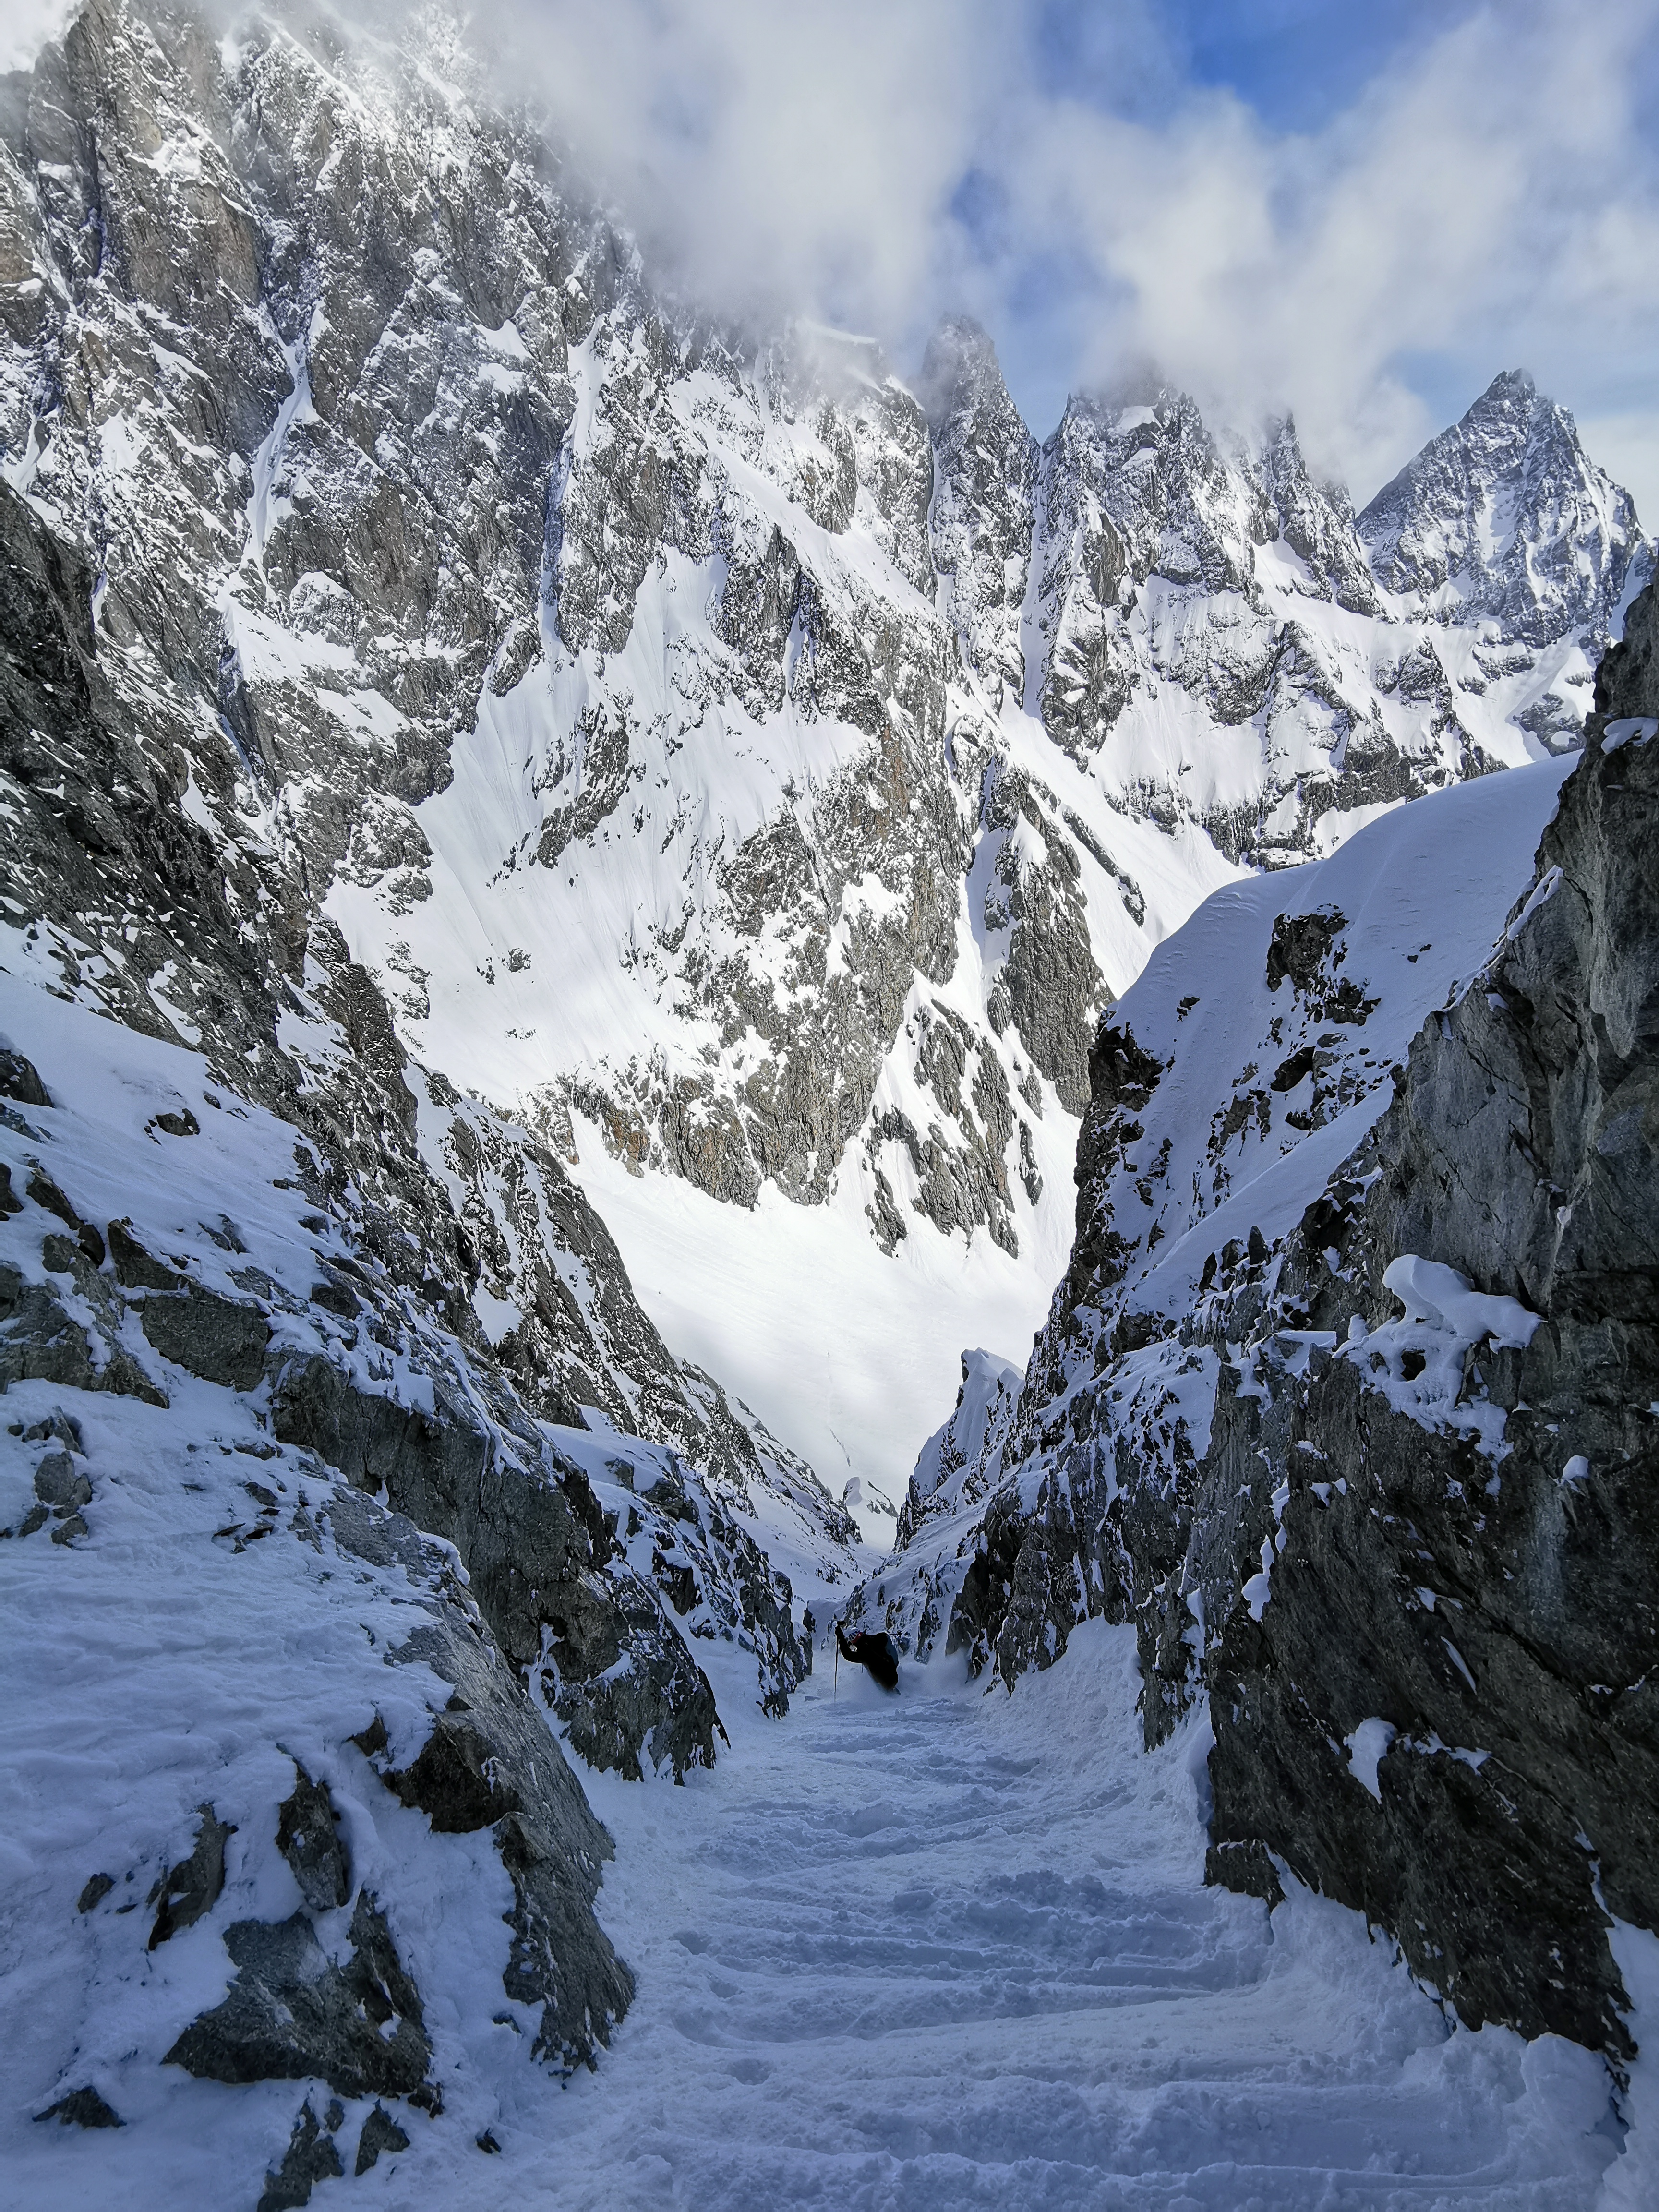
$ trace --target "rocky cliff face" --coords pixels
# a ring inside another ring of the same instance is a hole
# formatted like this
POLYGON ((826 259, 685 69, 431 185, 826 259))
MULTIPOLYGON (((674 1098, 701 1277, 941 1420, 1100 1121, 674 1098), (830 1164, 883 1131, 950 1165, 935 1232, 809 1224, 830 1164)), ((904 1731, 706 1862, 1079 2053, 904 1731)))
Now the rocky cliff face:
MULTIPOLYGON (((41 1741, 70 1729, 97 1775, 78 1810, 39 1799, 22 1928, 73 1931, 85 1954, 88 2021, 76 2048, 41 2045, 37 2104, 67 2121, 171 2130, 167 2067, 227 2084, 325 2082, 333 2097, 283 2112, 268 2201, 297 2204, 313 2179, 399 2148, 416 2110, 483 2100, 483 2058, 433 1917, 462 1929, 498 2012, 559 2067, 592 2058, 632 1989, 593 1914, 605 1838, 555 1738, 597 1767, 676 1777, 714 1758, 720 1723, 699 1650, 746 1648, 761 1702, 779 1711, 811 1661, 788 1589, 757 1541, 783 1515, 847 1569, 857 1531, 805 1468, 660 1343, 602 1225, 543 1139, 409 1056, 383 993, 323 908, 335 873, 423 850, 407 805, 448 777, 447 746, 499 644, 498 609, 544 562, 544 489, 528 464, 523 512, 469 507, 475 469, 438 386, 473 393, 479 439, 545 460, 535 398, 492 414, 489 362, 463 349, 413 409, 383 313, 396 258, 371 209, 415 191, 400 252, 418 255, 429 220, 465 228, 472 311, 490 316, 488 234, 522 258, 507 154, 489 217, 402 147, 331 144, 320 64, 275 31, 251 55, 185 15, 92 7, 33 76, 5 88, 6 479, 0 491, 0 770, 4 774, 0 1336, 9 1567, 43 1649, 65 1620, 105 1620, 111 1639, 81 1705, 68 1656, 40 1706, 41 1741), (421 495, 323 428, 308 395, 339 402, 372 448, 363 377, 432 465, 421 495), (132 1741, 222 1711, 222 1761, 154 1756, 151 1782, 129 1789, 132 1741), (293 167, 333 153, 340 192, 328 210, 295 204, 293 167), (191 1963, 176 1977, 149 1955, 189 1928, 191 1963), (202 2002, 218 1955, 237 1971, 222 2005, 202 2002), (273 302, 307 332, 303 374, 273 302), (145 1624, 177 1621, 163 1657, 145 1624)), ((251 2161, 283 2087, 242 2104, 251 2161)))
MULTIPOLYGON (((294 1133, 277 1168, 311 1205, 316 1280, 296 1287, 316 1311, 316 1360, 267 1378, 257 1358, 237 1388, 270 1386, 276 1427, 373 1489, 389 1480, 400 1509, 419 1492, 421 1525, 456 1540, 481 1577, 503 1575, 494 1626, 520 1665, 537 1656, 560 1581, 606 1558, 536 1471, 546 1461, 538 1423, 640 1437, 686 1452, 724 1503, 751 1513, 748 1486, 765 1480, 751 1439, 715 1385, 684 1376, 636 1304, 611 1240, 557 1163, 531 1137, 406 1060, 380 996, 325 916, 316 918, 283 968, 240 914, 270 915, 256 860, 240 878, 181 802, 178 763, 145 749, 88 619, 91 581, 15 495, 0 490, 0 530, 6 532, 9 659, 3 743, 15 796, 9 823, 17 854, 6 959, 13 989, 32 984, 154 1037, 188 1036, 204 1080, 280 1116, 294 1133), (487 1520, 468 1499, 481 1471, 504 1483, 514 1468, 548 1498, 565 1568, 545 1562, 535 1599, 513 1595, 507 1555, 486 1569, 487 1520)), ((713 1699, 647 1587, 629 1599, 574 1674, 601 1678, 637 1639, 621 1624, 633 1612, 648 1691, 635 1713, 596 1723, 589 1752, 633 1768, 652 1735, 676 1767, 713 1757, 713 1699)), ((766 1597, 765 1695, 782 1696, 806 1663, 789 1625, 787 1590, 766 1597)), ((771 1583, 752 1538, 732 1527, 729 1562, 714 1570, 736 1604, 738 1584, 771 1583)), ((193 1104, 171 1116, 192 1141, 203 1133, 193 1104)), ((197 1142, 180 1172, 200 1174, 208 1146, 197 1142)), ((118 1258, 93 1262, 106 1279, 122 1290, 118 1258)))
POLYGON ((1607 1937, 1611 1918, 1655 1927, 1650 1825, 1656 1745, 1647 1692, 1659 1621, 1651 1530, 1658 1246, 1650 1194, 1655 1073, 1655 594, 1647 590, 1602 668, 1584 757, 1433 799, 1359 836, 1275 913, 1272 878, 1218 896, 1162 953, 1098 1035, 1079 1165, 1079 1235, 1072 1267, 1023 1382, 972 1366, 956 1413, 920 1461, 904 1515, 908 1549, 861 1602, 908 1645, 957 1647, 1007 1679, 1058 1657, 1076 1620, 1099 1612, 1138 1624, 1149 1741, 1206 1692, 1214 1728, 1212 1878, 1276 1899, 1285 1869, 1383 1924, 1464 2019, 1559 2033, 1628 2057, 1627 2000, 1607 1937))
POLYGON ((1659 948, 1651 897, 1659 827, 1659 700, 1650 657, 1659 615, 1650 591, 1632 611, 1627 641, 1604 663, 1587 752, 1539 847, 1537 872, 1477 983, 1416 1038, 1394 1103, 1317 1228, 1289 1254, 1285 1291, 1334 1343, 1315 1346, 1304 1375, 1269 1388, 1261 1419, 1285 1430, 1270 1457, 1284 1495, 1262 1562, 1264 1599, 1229 1618, 1213 1658, 1215 1854, 1223 1877, 1263 1843, 1305 1878, 1379 1919, 1466 2017, 1556 2031, 1628 2056, 1627 1998, 1607 1943, 1608 1915, 1650 1929, 1659 1923, 1650 1832, 1658 1752, 1649 1685, 1659 1634, 1659 1570, 1652 1540, 1659 1351, 1659 1221, 1654 1202, 1659 948))
MULTIPOLYGON (((1205 1571, 1197 1553, 1213 1535, 1200 1504, 1218 1404, 1230 1396, 1229 1346, 1252 1340, 1283 1240, 1389 1103, 1393 1079, 1426 1012, 1464 984, 1486 957, 1568 763, 1549 763, 1441 795, 1371 824, 1329 860, 1290 875, 1263 876, 1218 893, 1158 953, 1097 1034, 1077 1163, 1077 1238, 1048 1322, 1018 1386, 969 1375, 957 1413, 919 1461, 905 1510, 911 1551, 884 1579, 882 1605, 894 1633, 925 1650, 940 1637, 1012 1680, 1024 1666, 1058 1656, 1073 1621, 1101 1608, 1139 1624, 1149 1732, 1156 1739, 1187 1694, 1205 1571)), ((1237 1513, 1237 1484, 1222 1477, 1227 1516, 1237 1513)))

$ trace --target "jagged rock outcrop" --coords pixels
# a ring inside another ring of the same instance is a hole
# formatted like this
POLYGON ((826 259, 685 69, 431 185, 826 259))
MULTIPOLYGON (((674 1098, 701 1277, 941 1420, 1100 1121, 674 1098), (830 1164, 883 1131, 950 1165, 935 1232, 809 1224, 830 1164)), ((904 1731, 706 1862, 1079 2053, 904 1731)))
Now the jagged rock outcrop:
POLYGON ((1270 1382, 1276 1526, 1262 1552, 1262 1600, 1230 1614, 1211 1661, 1216 1843, 1264 1843, 1304 1878, 1380 1920, 1465 2018, 1556 2032, 1628 2057, 1627 1997, 1607 1941, 1608 1917, 1659 1927, 1651 1832, 1659 1756, 1650 1681, 1659 1643, 1659 1561, 1653 1539, 1659 1364, 1659 1228, 1652 1166, 1659 1145, 1659 943, 1651 893, 1659 857, 1659 694, 1651 669, 1659 611, 1650 587, 1601 674, 1588 748, 1540 845, 1537 872, 1482 975, 1415 1039, 1392 1106, 1339 1192, 1286 1253, 1279 1310, 1300 1296, 1319 1340, 1304 1372, 1270 1382))
POLYGON ((1211 1878, 1277 1903, 1285 1869, 1379 1922, 1465 2020, 1559 2033, 1628 2059, 1630 2002, 1607 1937, 1611 1919, 1659 1926, 1650 1820, 1659 1752, 1647 1688, 1659 1632, 1659 1563, 1651 1534, 1659 1371, 1659 1237, 1650 1156, 1659 1139, 1659 941, 1650 898, 1659 842, 1659 609, 1650 585, 1602 668, 1583 758, 1435 799, 1357 838, 1274 913, 1287 877, 1218 895, 1170 946, 1097 1034, 1079 1155, 1078 1242, 1022 1387, 967 1370, 957 1414, 922 1454, 904 1513, 907 1550, 853 1610, 924 1653, 938 1638, 1007 1680, 1056 1660, 1078 1620, 1102 1613, 1137 1625, 1149 1743, 1206 1693, 1214 1731, 1211 1878), (1475 834, 1486 858, 1457 883, 1437 860, 1475 834))
POLYGON ((981 687, 991 711, 1024 703, 1027 670, 1022 627, 1033 540, 1039 447, 1016 410, 1004 383, 991 340, 975 323, 960 318, 943 324, 930 342, 921 370, 918 392, 930 423, 935 460, 935 489, 932 520, 933 551, 966 671, 981 687))
MULTIPOLYGON (((562 2073, 593 2062, 632 1998, 633 1983, 595 1916, 601 1869, 612 1847, 549 1726, 553 1698, 494 1643, 455 1549, 340 1480, 313 1453, 274 1441, 259 1399, 167 1364, 143 1426, 88 1412, 89 1395, 36 1376, 12 1383, 0 1456, 0 1511, 13 1519, 33 1461, 68 1461, 76 1473, 64 1548, 46 1545, 26 1517, 7 1528, 12 1622, 52 1684, 43 1706, 72 1730, 81 1759, 106 1782, 70 1815, 101 1859, 15 1848, 11 1975, 19 1971, 15 1931, 70 1970, 27 2057, 32 2109, 69 2124, 120 2130, 128 2172, 192 2136, 168 2083, 298 2084, 289 2150, 270 2159, 264 2203, 302 2204, 315 2179, 342 2173, 356 2138, 356 2172, 409 2148, 415 2128, 462 2124, 477 2099, 475 2050, 455 1980, 459 1943, 468 1988, 495 1981, 495 2023, 522 2033, 526 2055, 562 2073), (66 1660, 96 1622, 95 1693, 77 1703, 66 1660)), ((239 2157, 249 2202, 258 2191, 264 2101, 222 2112, 208 2163, 220 2182, 239 2157)), ((64 1808, 25 1790, 15 1801, 20 1839, 63 1820, 64 1808)), ((155 1060, 120 1063, 125 1097, 154 1103, 155 1060)), ((60 1139, 78 1109, 31 1108, 60 1139)), ((91 1018, 58 1008, 54 1025, 83 1032, 91 1018)), ((65 1068, 31 1040, 63 1097, 65 1068)), ((258 1221, 258 1188, 243 1192, 241 1220, 258 1221)))
POLYGON ((1101 1612, 1138 1625, 1148 1736, 1161 1737, 1187 1698, 1202 1622, 1231 1602, 1237 1543, 1257 1544, 1271 1492, 1248 1449, 1231 1450, 1224 1410, 1256 1404, 1256 1383, 1233 1376, 1232 1352, 1257 1338, 1283 1243, 1389 1100, 1393 1077, 1426 1009, 1464 982, 1486 954, 1567 764, 1563 762, 1488 780, 1378 822, 1318 867, 1237 885, 1212 897, 1096 1030, 1076 1163, 1076 1231, 1068 1265, 1020 1386, 972 1393, 920 1459, 904 1511, 908 1550, 863 1602, 904 1648, 957 1647, 1008 1680, 1060 1655, 1074 1623, 1101 1612))

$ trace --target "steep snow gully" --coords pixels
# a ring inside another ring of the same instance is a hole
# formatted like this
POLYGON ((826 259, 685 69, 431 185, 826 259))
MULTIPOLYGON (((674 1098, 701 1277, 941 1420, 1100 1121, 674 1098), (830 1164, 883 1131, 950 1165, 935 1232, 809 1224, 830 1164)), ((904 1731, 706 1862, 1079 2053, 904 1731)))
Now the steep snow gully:
POLYGON ((1073 399, 1039 444, 975 326, 941 325, 911 391, 865 340, 800 322, 738 337, 675 300, 527 115, 499 112, 459 0, 429 0, 376 38, 311 0, 79 0, 32 69, 0 77, 0 2211, 939 2212, 1657 2212, 1659 2195, 1659 616, 1652 544, 1560 406, 1507 371, 1363 510, 1310 475, 1289 421, 1237 434, 1154 378, 1073 399), (892 1637, 900 1694, 833 1658, 834 1621, 892 1637))
POLYGON ((546 2118, 530 2107, 498 2130, 502 2161, 444 2185, 444 2203, 697 2208, 772 2212, 777 2208, 1123 2208, 1123 2212, 1296 2212, 1296 2208, 1591 2208, 1620 2141, 1601 2061, 1569 2043, 1453 2028, 1356 1917, 1304 1891, 1278 1909, 1203 1885, 1202 1729, 1141 1753, 1133 1632, 1093 1623, 1076 1638, 1066 1667, 1021 1681, 1012 1700, 908 1668, 896 1700, 826 1654, 786 1723, 739 1727, 730 1757, 672 1799, 599 1783, 589 1790, 619 1844, 602 1899, 606 1924, 647 1990, 595 2077, 579 2077, 546 2118))
MULTIPOLYGON (((1652 2203, 1613 2112, 1601 2061, 1571 2043, 1452 2026, 1358 1917, 1295 1886, 1279 1909, 1203 1884, 1202 1725, 1147 1756, 1140 1750, 1133 1632, 1093 1623, 1075 1636, 1066 1665, 986 1698, 954 1671, 907 1668, 896 1700, 827 1656, 783 1723, 764 1720, 736 1680, 712 1669, 732 1735, 730 1755, 672 1792, 588 1775, 586 1792, 617 1840, 600 1906, 641 1993, 597 2071, 560 2083, 503 2054, 489 2126, 404 2113, 409 2148, 359 2178, 319 2179, 310 2199, 406 2212, 497 2212, 506 2205, 568 2212, 779 2212, 801 2206, 836 2212, 1617 2212, 1652 2203)), ((136 2148, 112 2129, 12 2130, 0 2201, 33 2212, 81 2212, 90 2204, 252 2205, 241 2142, 210 2124, 136 2148)), ((289 2116, 270 2100, 272 2166, 289 2116)))

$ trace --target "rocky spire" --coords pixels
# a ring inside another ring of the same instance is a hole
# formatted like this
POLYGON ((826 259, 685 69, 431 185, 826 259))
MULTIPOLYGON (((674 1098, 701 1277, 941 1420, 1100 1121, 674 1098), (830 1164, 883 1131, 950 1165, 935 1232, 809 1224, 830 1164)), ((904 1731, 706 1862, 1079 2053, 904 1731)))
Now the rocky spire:
POLYGON ((1647 559, 1632 501, 1586 455, 1571 414, 1540 392, 1524 370, 1502 372, 1457 423, 1434 438, 1364 508, 1358 524, 1380 583, 1418 606, 1450 618, 1488 617, 1500 623, 1504 635, 1537 648, 1575 630, 1594 630, 1605 639, 1632 577, 1632 562, 1647 559))
POLYGON ((965 663, 994 707, 1023 698, 1025 672, 1019 625, 1031 550, 1037 447, 1009 395, 991 339, 971 319, 957 318, 940 323, 924 357, 918 394, 928 418, 935 449, 934 558, 965 663))

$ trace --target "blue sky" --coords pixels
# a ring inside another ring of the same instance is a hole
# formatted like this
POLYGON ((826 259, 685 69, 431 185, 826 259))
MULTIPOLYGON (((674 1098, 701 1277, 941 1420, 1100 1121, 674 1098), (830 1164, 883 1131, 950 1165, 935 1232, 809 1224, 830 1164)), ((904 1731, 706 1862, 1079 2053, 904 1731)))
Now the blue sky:
MULTIPOLYGON (((1048 98, 1157 133, 1209 98, 1236 104, 1265 146, 1288 149, 1321 141, 1422 69, 1459 29, 1536 30, 1548 9, 1443 0, 1152 0, 1123 6, 1103 0, 1041 0, 1027 17, 1036 77, 1048 98)), ((1553 313, 1552 296, 1563 209, 1540 203, 1513 210, 1521 232, 1535 226, 1540 244, 1533 289, 1522 266, 1505 300, 1469 317, 1446 316, 1443 342, 1383 348, 1379 370, 1418 406, 1418 428, 1434 428, 1455 418, 1501 367, 1524 366, 1580 415, 1595 455, 1632 485, 1650 527, 1659 523, 1659 344, 1641 296, 1659 294, 1652 230, 1635 222, 1621 307, 1642 328, 1638 339, 1553 313)), ((1035 428, 1055 420, 1077 370, 1081 331, 1111 322, 1126 307, 1086 258, 1040 248, 1028 255, 1010 291, 997 332, 1012 387, 1035 428)), ((1650 9, 1591 0, 1581 10, 1587 46, 1596 27, 1627 21, 1623 49, 1625 104, 1630 114, 1659 113, 1659 42, 1650 9)), ((1610 173, 1620 179, 1608 198, 1639 219, 1659 198, 1647 133, 1633 133, 1610 173)), ((1362 500, 1406 439, 1403 432, 1369 450, 1356 440, 1352 490, 1362 500)), ((981 182, 955 205, 971 235, 977 210, 995 203, 981 182)), ((1514 133, 1523 137, 1533 126, 1524 97, 1515 105, 1514 133)), ((1532 90, 1547 108, 1549 85, 1541 70, 1532 90)), ((1293 374, 1283 400, 1296 404, 1293 374)))
MULTIPOLYGON (((1316 130, 1334 108, 1347 106, 1387 63, 1474 11, 1469 0, 1173 0, 1158 10, 1173 54, 1193 82, 1226 87, 1244 100, 1273 128, 1291 131, 1316 130)), ((1048 9, 1047 33, 1062 52, 1097 9, 1073 0, 1048 9)))

